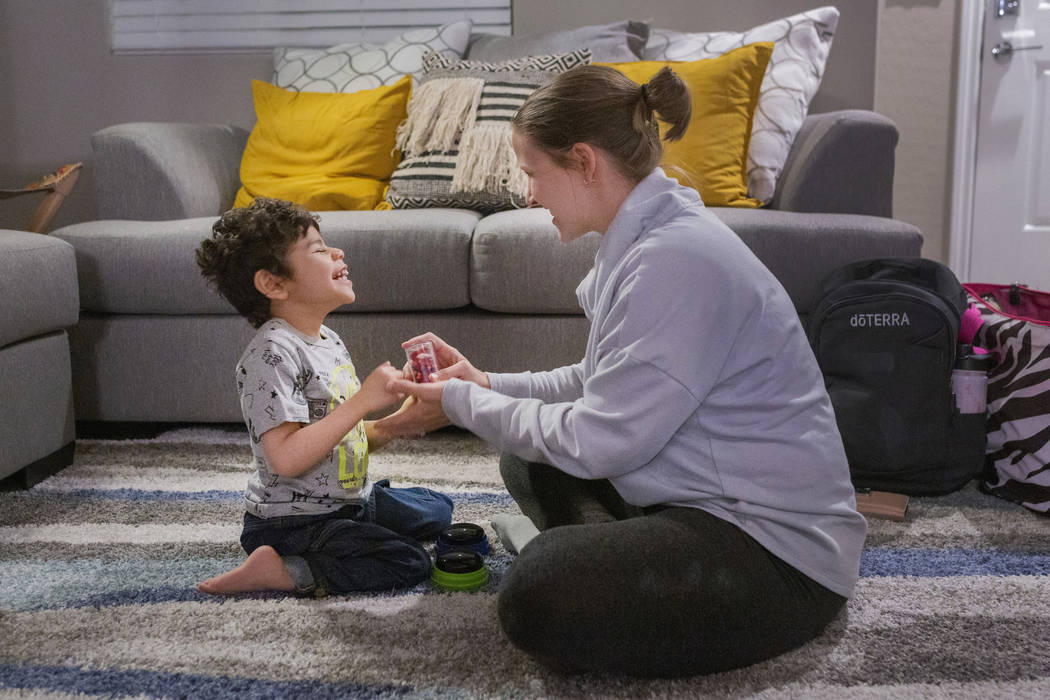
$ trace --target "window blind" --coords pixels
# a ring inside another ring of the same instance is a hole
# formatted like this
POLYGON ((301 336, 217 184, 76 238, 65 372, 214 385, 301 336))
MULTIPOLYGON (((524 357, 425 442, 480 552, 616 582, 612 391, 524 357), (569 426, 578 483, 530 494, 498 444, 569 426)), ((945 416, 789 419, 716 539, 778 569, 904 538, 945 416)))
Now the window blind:
POLYGON ((166 53, 259 52, 278 47, 323 47, 350 42, 383 43, 407 31, 434 27, 468 18, 474 22, 473 32, 509 35, 511 30, 511 0, 110 0, 110 19, 112 46, 115 53, 166 53))

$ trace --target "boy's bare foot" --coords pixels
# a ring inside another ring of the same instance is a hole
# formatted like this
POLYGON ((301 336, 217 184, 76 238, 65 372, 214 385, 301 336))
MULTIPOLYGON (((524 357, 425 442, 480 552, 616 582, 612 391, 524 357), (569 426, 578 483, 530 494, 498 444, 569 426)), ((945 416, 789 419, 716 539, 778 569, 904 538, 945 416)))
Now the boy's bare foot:
POLYGON ((211 594, 225 594, 269 590, 294 590, 294 583, 280 556, 272 546, 264 545, 254 550, 241 565, 232 570, 201 582, 196 589, 200 592, 211 594))

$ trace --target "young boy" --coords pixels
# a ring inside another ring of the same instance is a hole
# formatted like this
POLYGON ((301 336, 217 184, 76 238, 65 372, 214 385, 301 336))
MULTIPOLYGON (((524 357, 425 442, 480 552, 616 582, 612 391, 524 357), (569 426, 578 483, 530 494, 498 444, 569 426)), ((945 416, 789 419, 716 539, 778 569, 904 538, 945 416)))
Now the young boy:
POLYGON ((258 331, 236 365, 237 384, 256 469, 245 490, 246 511, 240 544, 250 556, 239 567, 198 584, 198 591, 217 594, 273 589, 316 595, 412 586, 428 578, 431 558, 417 539, 432 538, 451 523, 452 503, 447 496, 422 488, 394 489, 385 480, 374 484, 368 478, 368 453, 387 441, 387 434, 363 416, 392 404, 399 398, 385 389, 388 381, 401 373, 386 362, 360 383, 348 353, 337 334, 322 324, 328 313, 356 299, 342 250, 327 246, 319 233, 318 218, 296 204, 259 197, 249 207, 230 210, 214 224, 212 238, 203 241, 195 256, 204 276, 258 331))

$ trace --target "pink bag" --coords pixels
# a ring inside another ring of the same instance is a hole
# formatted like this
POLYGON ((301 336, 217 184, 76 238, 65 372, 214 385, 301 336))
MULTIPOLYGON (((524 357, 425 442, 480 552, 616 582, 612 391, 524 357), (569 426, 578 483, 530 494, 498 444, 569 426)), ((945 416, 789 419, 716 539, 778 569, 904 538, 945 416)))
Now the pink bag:
POLYGON ((964 288, 979 311, 983 322, 972 343, 995 354, 998 362, 989 373, 987 396, 988 410, 988 440, 981 489, 1044 514, 1050 513, 1050 293, 1033 290, 1021 285, 965 284, 964 288))

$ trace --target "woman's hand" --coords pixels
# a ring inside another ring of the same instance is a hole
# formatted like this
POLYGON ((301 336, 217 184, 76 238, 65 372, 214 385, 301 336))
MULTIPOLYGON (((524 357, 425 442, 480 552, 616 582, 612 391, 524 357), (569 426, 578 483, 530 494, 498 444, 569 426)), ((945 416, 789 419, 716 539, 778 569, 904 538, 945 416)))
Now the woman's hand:
POLYGON ((374 427, 379 433, 388 438, 409 437, 416 437, 448 425, 450 422, 442 409, 440 402, 423 402, 410 395, 397 411, 385 417, 374 422, 374 427))
POLYGON ((417 383, 400 375, 388 381, 387 388, 388 392, 414 397, 424 403, 436 403, 440 409, 442 394, 447 382, 434 380, 423 383, 417 383))
MULTIPOLYGON (((452 378, 456 378, 475 383, 485 388, 490 388, 490 384, 486 373, 474 367, 461 352, 446 343, 433 333, 428 332, 403 342, 401 347, 406 348, 414 344, 426 341, 431 342, 434 348, 439 371, 433 374, 431 382, 446 380, 452 378)), ((404 375, 407 379, 412 376, 407 364, 404 375)), ((417 396, 423 397, 412 392, 404 392, 417 396)))

